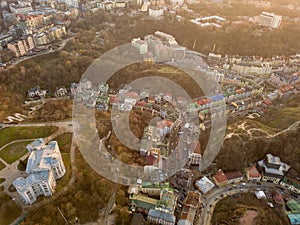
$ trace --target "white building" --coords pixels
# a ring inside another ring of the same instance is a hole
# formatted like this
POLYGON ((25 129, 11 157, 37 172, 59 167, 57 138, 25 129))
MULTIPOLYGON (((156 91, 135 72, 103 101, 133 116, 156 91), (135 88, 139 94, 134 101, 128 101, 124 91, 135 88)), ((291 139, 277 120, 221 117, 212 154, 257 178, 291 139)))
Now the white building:
POLYGON ((164 10, 161 8, 155 8, 149 7, 149 16, 155 18, 159 18, 163 16, 164 14, 164 10))
POLYGON ((211 190, 215 187, 214 183, 211 181, 205 176, 200 179, 201 180, 196 181, 195 186, 204 194, 205 194, 211 190))
POLYGON ((133 47, 134 47, 138 49, 139 49, 140 54, 144 54, 148 52, 148 45, 146 41, 142 40, 139 38, 134 38, 131 42, 133 47))
POLYGON ((266 26, 271 28, 275 28, 275 29, 279 27, 281 23, 282 19, 282 16, 276 15, 274 13, 262 12, 262 13, 259 17, 259 25, 266 26))
POLYGON ((78 0, 58 0, 58 3, 65 3, 67 6, 77 8, 79 7, 78 0))
POLYGON ((267 154, 265 159, 258 162, 258 165, 262 171, 262 181, 269 181, 278 184, 281 179, 283 178, 286 173, 290 168, 291 167, 287 164, 281 161, 280 158, 271 154, 267 154))
POLYGON ((47 146, 44 139, 41 138, 36 140, 27 146, 27 148, 30 153, 27 164, 26 173, 30 175, 25 178, 21 177, 16 179, 13 184, 17 190, 25 204, 31 204, 36 201, 38 196, 42 195, 47 196, 51 196, 55 191, 56 184, 56 180, 64 176, 66 172, 65 168, 58 145, 56 141, 50 141, 47 146))

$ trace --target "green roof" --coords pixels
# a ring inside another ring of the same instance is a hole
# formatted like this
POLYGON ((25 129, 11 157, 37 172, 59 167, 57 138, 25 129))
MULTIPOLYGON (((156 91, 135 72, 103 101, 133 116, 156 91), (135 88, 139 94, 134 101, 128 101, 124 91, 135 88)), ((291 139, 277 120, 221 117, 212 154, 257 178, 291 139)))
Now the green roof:
POLYGON ((295 214, 300 214, 300 203, 296 201, 293 199, 289 200, 286 204, 287 205, 290 210, 291 208, 292 213, 295 214))
POLYGON ((150 210, 148 209, 154 208, 158 201, 158 200, 141 195, 136 195, 134 196, 129 198, 131 202, 131 204, 135 206, 141 208, 146 209, 150 210))
POLYGON ((300 182, 296 180, 287 178, 286 176, 285 178, 283 178, 282 182, 286 183, 287 184, 291 185, 298 189, 300 189, 300 182))

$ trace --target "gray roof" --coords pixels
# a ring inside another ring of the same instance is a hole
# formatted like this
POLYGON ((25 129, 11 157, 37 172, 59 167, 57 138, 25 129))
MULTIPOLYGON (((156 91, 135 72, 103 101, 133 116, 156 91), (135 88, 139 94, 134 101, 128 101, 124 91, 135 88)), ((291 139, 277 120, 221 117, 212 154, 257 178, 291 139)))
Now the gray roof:
POLYGON ((51 170, 52 166, 56 164, 58 162, 62 160, 62 158, 56 141, 52 141, 47 145, 45 145, 39 149, 31 152, 27 162, 26 173, 30 173, 48 170, 51 170))
POLYGON ((270 163, 278 165, 279 167, 278 169, 270 167, 265 163, 265 160, 260 160, 258 163, 259 166, 264 168, 265 173, 269 174, 270 175, 274 174, 272 175, 282 176, 289 170, 290 166, 287 164, 283 162, 281 162, 279 157, 276 157, 270 154, 267 154, 267 159, 268 163, 270 163))
POLYGON ((195 185, 198 187, 201 192, 205 194, 209 191, 215 187, 214 183, 211 181, 205 176, 204 177, 197 181, 196 181, 195 185))
POLYGON ((34 174, 31 174, 27 177, 26 178, 20 177, 13 181, 13 184, 18 190, 23 191, 27 189, 27 188, 32 186, 34 183, 38 183, 42 181, 46 181, 48 180, 50 171, 41 171, 34 174))
POLYGON ((149 216, 155 218, 159 218, 165 221, 175 223, 175 216, 171 214, 166 213, 166 212, 154 209, 150 209, 148 215, 149 216))

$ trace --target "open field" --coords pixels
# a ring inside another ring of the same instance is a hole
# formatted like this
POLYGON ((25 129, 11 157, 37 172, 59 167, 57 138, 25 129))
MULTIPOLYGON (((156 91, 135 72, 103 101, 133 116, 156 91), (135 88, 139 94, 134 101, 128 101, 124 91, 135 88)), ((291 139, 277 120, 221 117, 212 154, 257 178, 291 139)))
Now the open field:
POLYGON ((66 173, 62 178, 57 181, 57 187, 56 191, 58 192, 64 188, 65 187, 66 187, 71 178, 72 173, 71 166, 70 155, 70 151, 72 139, 72 135, 71 133, 67 133, 57 137, 55 140, 59 142, 58 143, 62 156, 64 164, 66 169, 66 173))
POLYGON ((285 104, 278 108, 274 109, 272 109, 261 117, 255 120, 270 127, 281 129, 287 128, 288 127, 294 123, 300 120, 300 96, 297 96, 292 99, 288 100, 285 104))
POLYGON ((4 169, 5 167, 5 166, 1 161, 0 163, 0 170, 4 169))
POLYGON ((287 217, 283 211, 280 207, 270 208, 267 203, 266 199, 257 199, 253 193, 246 193, 242 194, 236 194, 232 196, 227 197, 219 201, 216 206, 213 215, 212 220, 212 224, 222 224, 240 225, 240 218, 242 218, 247 210, 252 210, 257 212, 258 214, 254 219, 255 225, 264 225, 269 224, 284 225, 289 224, 287 217))
POLYGON ((14 162, 23 156, 27 153, 28 153, 28 149, 27 151, 26 146, 32 141, 23 141, 25 142, 20 142, 14 143, 6 147, 0 151, 0 157, 8 163, 10 164, 14 162))
POLYGON ((9 196, 2 192, 0 192, 0 225, 8 225, 16 219, 21 215, 21 210, 16 204, 9 196))
POLYGON ((1 177, 0 180, 0 184, 4 182, 6 179, 1 177))
POLYGON ((56 132, 59 129, 56 127, 46 127, 40 126, 42 127, 17 127, 5 128, 1 130, 0 131, 0 147, 4 146, 6 144, 11 142, 15 140, 27 139, 31 139, 43 137, 47 137, 56 132))

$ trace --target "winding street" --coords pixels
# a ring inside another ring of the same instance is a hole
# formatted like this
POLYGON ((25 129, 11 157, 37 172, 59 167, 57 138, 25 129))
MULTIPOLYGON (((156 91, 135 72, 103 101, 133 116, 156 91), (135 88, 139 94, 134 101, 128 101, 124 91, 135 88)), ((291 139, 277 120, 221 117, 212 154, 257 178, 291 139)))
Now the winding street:
POLYGON ((241 193, 252 192, 260 190, 266 191, 270 190, 274 190, 283 191, 279 189, 278 189, 275 184, 271 183, 264 182, 260 182, 261 186, 255 183, 247 183, 244 185, 239 184, 233 185, 229 185, 222 187, 215 188, 211 193, 206 195, 202 195, 201 200, 201 201, 204 205, 203 210, 202 208, 201 213, 199 216, 200 217, 196 225, 210 225, 214 209, 216 205, 221 199, 232 195, 237 193, 241 193))

